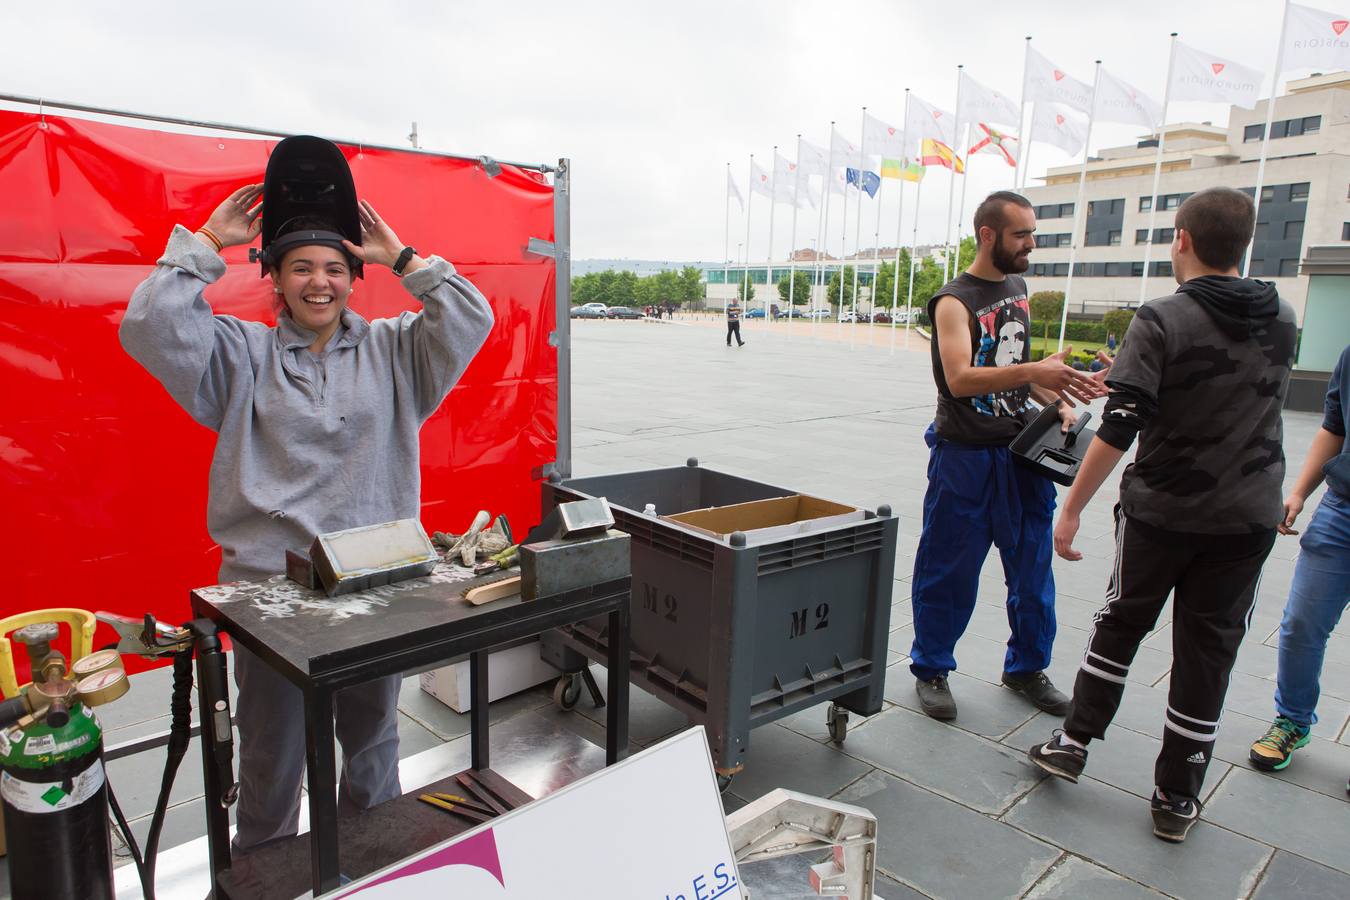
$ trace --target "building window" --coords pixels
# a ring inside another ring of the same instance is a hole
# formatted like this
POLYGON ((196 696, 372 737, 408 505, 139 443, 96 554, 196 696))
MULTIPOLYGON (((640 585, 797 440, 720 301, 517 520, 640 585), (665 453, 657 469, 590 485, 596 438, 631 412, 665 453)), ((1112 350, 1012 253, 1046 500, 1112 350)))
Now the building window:
POLYGON ((1285 240, 1297 241, 1302 242, 1304 223, 1301 221, 1291 221, 1285 223, 1284 236, 1285 240))
POLYGON ((1303 133, 1306 134, 1316 133, 1320 131, 1320 124, 1321 116, 1312 116, 1304 117, 1302 121, 1303 133))
POLYGON ((1182 195, 1177 194, 1167 195, 1161 198, 1161 209, 1166 210, 1173 210, 1179 207, 1182 200, 1182 195))
POLYGON ((1124 210, 1124 198, 1110 200, 1109 210, 1111 214, 1122 214, 1124 210))
POLYGON ((1113 230, 1108 232, 1108 244, 1111 246, 1120 246, 1122 239, 1122 232, 1118 230, 1113 230))
POLYGON ((1147 244, 1149 231, 1145 228, 1136 229, 1135 236, 1135 244, 1147 244))
POLYGON ((1141 261, 1130 263, 1130 277, 1141 277, 1144 273, 1144 263, 1141 261))
POLYGON ((1273 202, 1275 196, 1274 187, 1267 186, 1262 188, 1261 193, 1261 203, 1273 202))
POLYGON ((1251 142, 1263 140, 1263 124, 1257 124, 1247 125, 1244 130, 1243 142, 1251 142))
POLYGON ((1159 261, 1151 264, 1152 271, 1150 275, 1157 276, 1170 276, 1173 274, 1171 261, 1159 261))
POLYGON ((1153 197, 1139 197, 1138 211, 1143 212, 1152 210, 1153 202, 1153 197))
POLYGON ((1278 275, 1281 277, 1296 277, 1298 274, 1298 259, 1280 259, 1278 275))
POLYGON ((1297 183, 1290 186, 1290 201, 1305 201, 1309 198, 1310 184, 1306 183, 1297 183))
POLYGON ((1068 263, 1054 263, 1051 275, 1062 277, 1068 275, 1068 263))
POLYGON ((1066 217, 1073 216, 1075 212, 1075 203, 1064 203, 1059 205, 1059 215, 1062 217, 1066 217))
POLYGON ((1057 234, 1058 240, 1057 246, 1061 248, 1067 248, 1072 246, 1072 233, 1062 233, 1058 235, 1057 234))
POLYGON ((1350 222, 1345 222, 1343 225, 1341 239, 1343 241, 1350 241, 1350 222))
POLYGON ((1097 201, 1089 201, 1087 209, 1087 214, 1090 218, 1096 214, 1097 201))

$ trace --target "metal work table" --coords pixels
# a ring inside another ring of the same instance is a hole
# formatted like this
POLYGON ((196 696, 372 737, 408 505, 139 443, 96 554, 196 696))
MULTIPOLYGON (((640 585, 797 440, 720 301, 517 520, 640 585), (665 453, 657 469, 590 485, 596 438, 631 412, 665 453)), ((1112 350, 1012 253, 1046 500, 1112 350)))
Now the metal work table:
MULTIPOLYGON (((339 887, 339 844, 333 716, 333 695, 340 689, 388 675, 423 669, 466 655, 470 658, 472 772, 486 772, 499 783, 505 781, 490 770, 488 723, 488 652, 497 646, 601 615, 608 614, 609 671, 628 671, 630 579, 625 578, 523 602, 518 594, 476 607, 462 599, 462 590, 489 579, 474 579, 468 571, 443 561, 429 576, 332 598, 276 576, 264 582, 241 582, 197 589, 191 593, 192 615, 211 619, 239 645, 248 649, 298 687, 304 695, 310 831, 307 850, 315 895, 339 887)), ((207 800, 208 842, 214 895, 232 896, 228 809, 207 800)), ((608 691, 606 762, 611 765, 627 754, 628 679, 614 678, 608 691)), ((345 874, 356 878, 421 848, 378 840, 379 848, 350 863, 345 874)), ((207 798, 219 797, 221 785, 208 750, 214 736, 212 716, 202 715, 202 736, 207 798)), ((396 805, 416 801, 407 794, 342 825, 344 839, 367 818, 378 828, 396 805)), ((444 833, 427 837, 432 843, 458 831, 448 814, 438 814, 447 821, 444 833)), ((304 836, 290 840, 290 853, 303 850, 304 836)), ((285 852, 285 846, 260 849, 258 854, 285 852)))

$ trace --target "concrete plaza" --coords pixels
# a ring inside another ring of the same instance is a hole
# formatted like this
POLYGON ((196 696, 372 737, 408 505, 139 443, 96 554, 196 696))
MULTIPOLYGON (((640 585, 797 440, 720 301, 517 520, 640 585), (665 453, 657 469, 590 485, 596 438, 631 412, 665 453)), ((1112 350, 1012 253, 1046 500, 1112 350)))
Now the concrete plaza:
MULTIPOLYGON (((1204 818, 1181 847, 1165 844, 1151 835, 1148 806, 1173 650, 1167 611, 1138 654, 1119 716, 1106 741, 1093 744, 1085 778, 1076 786, 1045 778, 1025 760, 1024 750, 1059 724, 998 684, 1007 624, 998 554, 985 565, 977 611, 957 651, 959 670, 950 677, 961 715, 948 725, 919 714, 906 658, 911 640, 910 584, 925 483, 924 429, 931 419, 934 393, 925 341, 875 326, 747 323, 745 348, 726 347, 716 318, 678 318, 673 322, 573 321, 575 475, 681 465, 692 455, 708 467, 874 509, 887 502, 900 519, 885 710, 864 721, 853 720, 844 745, 830 744, 823 705, 752 732, 748 763, 723 797, 728 811, 778 786, 871 808, 880 821, 878 892, 881 897, 996 898, 1032 897, 1339 898, 1350 896, 1350 805, 1344 793, 1350 765, 1350 620, 1330 640, 1315 737, 1283 774, 1259 774, 1246 763, 1248 746, 1270 723, 1276 663, 1275 634, 1297 551, 1296 538, 1281 538, 1267 565, 1252 628, 1239 656, 1206 792, 1204 818)), ((492 704, 494 768, 537 797, 603 765, 603 714, 584 699, 571 714, 556 709, 547 684, 492 704)), ((1067 691, 1104 591, 1113 550, 1110 515, 1115 479, 1084 514, 1079 563, 1055 562, 1060 627, 1051 677, 1067 691)), ((423 693, 411 676, 400 699, 404 790, 468 764, 468 719, 423 693)), ((202 896, 204 812, 196 741, 179 775, 165 831, 160 897, 202 896)), ((167 729, 168 669, 135 676, 132 694, 101 712, 110 744, 167 729)), ((144 838, 164 757, 160 749, 109 764, 110 779, 140 838, 144 838)), ((804 859, 744 867, 755 900, 809 897, 804 859)), ((630 702, 632 744, 644 747, 687 726, 683 716, 638 689, 630 702)), ((1293 476, 1320 421, 1313 414, 1287 413, 1285 446, 1293 476)), ((118 873, 119 897, 138 896, 129 866, 118 873)))

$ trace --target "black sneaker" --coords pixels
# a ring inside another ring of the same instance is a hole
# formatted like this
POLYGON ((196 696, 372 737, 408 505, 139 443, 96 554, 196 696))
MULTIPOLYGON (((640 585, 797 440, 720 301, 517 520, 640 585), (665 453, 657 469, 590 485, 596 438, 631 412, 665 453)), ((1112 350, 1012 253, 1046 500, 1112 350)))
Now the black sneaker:
POLYGON ((957 707, 949 688, 947 676, 937 676, 929 680, 916 680, 916 691, 923 711, 932 718, 945 721, 956 719, 957 707))
POLYGON ((1174 844, 1183 842, 1192 826, 1198 821, 1202 810, 1202 804, 1198 799, 1174 795, 1167 799, 1163 799, 1155 788, 1151 803, 1154 836, 1174 844))
POLYGON ((1035 745, 1028 750, 1028 755, 1032 763, 1044 771, 1059 778, 1076 784, 1085 766, 1088 753, 1086 749, 1061 743, 1059 739, 1061 732, 1056 731, 1049 742, 1039 745, 1035 745))
POLYGON ((1005 672, 1001 675, 1003 685, 1024 696, 1034 705, 1041 710, 1056 716, 1066 716, 1070 705, 1070 698, 1056 688, 1043 672, 1036 672, 1025 675, 1015 675, 1005 672))

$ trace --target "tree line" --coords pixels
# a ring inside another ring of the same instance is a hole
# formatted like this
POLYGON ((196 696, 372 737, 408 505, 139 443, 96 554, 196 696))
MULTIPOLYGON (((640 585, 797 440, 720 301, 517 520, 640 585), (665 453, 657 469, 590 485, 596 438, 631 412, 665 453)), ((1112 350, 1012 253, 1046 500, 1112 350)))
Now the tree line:
POLYGON ((572 281, 572 304, 579 305, 596 302, 609 306, 643 307, 660 305, 696 306, 702 302, 704 295, 701 271, 693 266, 685 266, 680 271, 666 270, 641 278, 633 272, 610 269, 574 277, 572 281))

